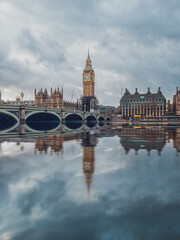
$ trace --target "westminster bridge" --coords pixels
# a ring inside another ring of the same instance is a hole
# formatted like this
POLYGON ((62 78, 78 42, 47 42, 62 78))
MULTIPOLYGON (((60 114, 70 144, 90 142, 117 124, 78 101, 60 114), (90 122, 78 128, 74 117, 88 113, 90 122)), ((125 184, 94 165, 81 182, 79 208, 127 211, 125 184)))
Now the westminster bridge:
POLYGON ((0 104, 0 126, 2 121, 5 129, 6 128, 5 124, 11 123, 15 124, 31 122, 52 122, 54 121, 62 123, 69 122, 73 122, 77 121, 82 122, 93 121, 97 123, 102 122, 107 122, 111 121, 111 116, 106 115, 102 114, 98 111, 91 112, 87 112, 78 110, 65 109, 55 108, 41 107, 18 105, 14 105, 0 104))

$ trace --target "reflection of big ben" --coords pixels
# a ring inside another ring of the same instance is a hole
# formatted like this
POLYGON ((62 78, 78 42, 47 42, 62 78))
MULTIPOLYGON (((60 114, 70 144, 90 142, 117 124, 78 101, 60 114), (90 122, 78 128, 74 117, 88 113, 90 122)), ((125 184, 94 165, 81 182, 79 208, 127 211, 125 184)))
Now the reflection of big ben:
POLYGON ((82 106, 82 110, 85 111, 90 111, 96 109, 97 100, 96 99, 95 95, 94 91, 95 93, 94 87, 95 89, 95 75, 94 71, 92 67, 92 63, 88 51, 88 56, 86 61, 86 65, 83 71, 83 91, 82 106))
POLYGON ((89 192, 91 183, 92 181, 92 177, 94 172, 95 166, 95 156, 94 149, 97 143, 97 138, 96 134, 90 134, 90 132, 85 132, 82 137, 83 155, 83 171, 85 176, 85 180, 87 185, 88 192, 89 192))
POLYGON ((85 146, 84 148, 83 146, 83 171, 85 175, 87 187, 88 188, 88 192, 89 192, 91 183, 92 181, 92 176, 94 172, 94 147, 89 146, 85 146))

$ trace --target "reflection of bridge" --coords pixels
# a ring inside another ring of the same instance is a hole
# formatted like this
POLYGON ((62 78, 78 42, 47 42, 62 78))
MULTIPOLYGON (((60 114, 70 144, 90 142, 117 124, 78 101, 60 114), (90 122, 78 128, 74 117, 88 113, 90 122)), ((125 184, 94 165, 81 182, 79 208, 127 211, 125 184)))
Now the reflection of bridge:
POLYGON ((97 121, 95 122, 104 121, 110 121, 110 116, 105 115, 98 112, 99 111, 92 112, 88 112, 77 110, 55 108, 39 107, 27 106, 5 105, 1 104, 0 107, 0 120, 4 119, 10 121, 22 122, 35 121, 58 121, 62 122, 69 121, 84 121, 82 122, 91 121, 97 121))

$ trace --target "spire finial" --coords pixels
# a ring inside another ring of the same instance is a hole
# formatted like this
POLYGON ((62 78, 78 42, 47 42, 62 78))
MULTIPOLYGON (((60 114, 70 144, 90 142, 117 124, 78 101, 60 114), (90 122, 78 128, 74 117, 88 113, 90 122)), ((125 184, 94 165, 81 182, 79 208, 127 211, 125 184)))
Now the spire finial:
POLYGON ((88 49, 88 54, 87 61, 91 61, 89 51, 89 47, 88 49))

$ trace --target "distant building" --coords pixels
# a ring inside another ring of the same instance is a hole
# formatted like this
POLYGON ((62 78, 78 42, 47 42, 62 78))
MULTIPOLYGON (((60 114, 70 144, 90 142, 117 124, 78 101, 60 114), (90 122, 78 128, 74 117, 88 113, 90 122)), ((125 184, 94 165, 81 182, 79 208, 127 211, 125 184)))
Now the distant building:
POLYGON ((3 104, 17 105, 21 105, 24 104, 22 105, 34 106, 35 102, 32 100, 25 100, 21 101, 20 98, 21 97, 16 97, 16 100, 6 100, 8 101, 1 100, 0 103, 3 104))
POLYGON ((77 103, 68 101, 64 101, 63 98, 63 89, 59 90, 59 88, 58 88, 53 91, 51 87, 51 92, 49 96, 48 92, 46 88, 44 90, 41 88, 37 93, 35 88, 35 106, 49 107, 56 108, 61 108, 72 109, 76 110, 77 108, 77 103))
POLYGON ((122 116, 126 118, 129 117, 139 116, 144 117, 159 117, 165 115, 166 111, 166 100, 159 87, 157 93, 151 93, 149 87, 147 93, 143 94, 138 93, 137 87, 134 94, 131 94, 126 88, 124 94, 120 101, 120 109, 122 116))
POLYGON ((112 106, 105 106, 101 105, 99 108, 100 112, 103 114, 113 115, 114 114, 118 114, 118 109, 116 107, 112 106))
POLYGON ((173 109, 173 103, 169 102, 171 101, 169 99, 166 103, 166 115, 174 115, 175 113, 173 109))
POLYGON ((176 93, 173 97, 173 111, 176 115, 180 115, 180 90, 179 92, 178 87, 176 87, 176 93))

